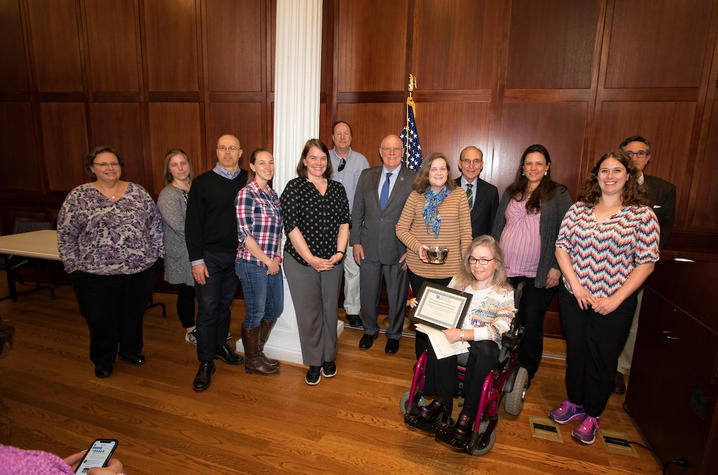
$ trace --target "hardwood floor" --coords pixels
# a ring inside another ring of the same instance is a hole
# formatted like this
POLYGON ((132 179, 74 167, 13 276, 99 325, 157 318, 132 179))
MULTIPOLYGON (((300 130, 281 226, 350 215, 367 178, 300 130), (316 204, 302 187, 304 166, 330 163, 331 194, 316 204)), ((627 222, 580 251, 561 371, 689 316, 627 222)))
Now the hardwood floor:
MULTIPOLYGON (((17 328, 14 346, 0 364, 0 442, 28 449, 41 449, 65 456, 86 448, 95 437, 110 437, 120 439, 116 455, 124 464, 126 473, 265 473, 286 472, 309 473, 457 473, 461 472, 532 473, 658 473, 661 467, 649 451, 637 447, 638 457, 608 454, 601 440, 586 448, 570 439, 571 425, 559 428, 564 443, 532 438, 528 422, 531 415, 543 417, 565 397, 563 360, 545 359, 527 395, 522 413, 514 418, 501 410, 495 447, 482 458, 456 453, 429 437, 406 428, 398 408, 399 396, 409 388, 413 358, 413 339, 402 339, 398 354, 385 356, 383 335, 368 352, 357 349, 361 331, 348 329, 339 338, 338 375, 311 388, 304 383, 305 367, 282 363, 280 375, 265 377, 245 374, 243 367, 231 367, 219 361, 210 390, 197 394, 190 388, 197 366, 195 347, 185 342, 173 307, 174 295, 155 294, 155 300, 167 304, 168 318, 162 319, 160 309, 150 309, 144 319, 146 365, 138 368, 117 361, 112 378, 96 379, 88 355, 88 332, 70 288, 63 285, 52 302, 46 291, 21 297, 19 302, 0 301, 0 314, 17 328)), ((623 398, 613 395, 602 418, 603 429, 625 433, 630 440, 642 441, 641 435, 621 407, 623 398)), ((231 333, 241 334, 242 301, 234 301, 231 333)), ((563 352, 562 341, 546 339, 547 353, 563 352)))

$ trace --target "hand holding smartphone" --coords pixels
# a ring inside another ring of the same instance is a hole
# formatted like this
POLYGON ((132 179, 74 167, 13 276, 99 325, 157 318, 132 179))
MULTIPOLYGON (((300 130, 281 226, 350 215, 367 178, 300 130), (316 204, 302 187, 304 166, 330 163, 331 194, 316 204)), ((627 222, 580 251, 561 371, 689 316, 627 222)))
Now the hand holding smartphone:
POLYGON ((118 444, 118 440, 114 439, 96 439, 88 449, 74 472, 77 474, 86 474, 90 468, 99 467, 105 467, 113 454, 118 444))

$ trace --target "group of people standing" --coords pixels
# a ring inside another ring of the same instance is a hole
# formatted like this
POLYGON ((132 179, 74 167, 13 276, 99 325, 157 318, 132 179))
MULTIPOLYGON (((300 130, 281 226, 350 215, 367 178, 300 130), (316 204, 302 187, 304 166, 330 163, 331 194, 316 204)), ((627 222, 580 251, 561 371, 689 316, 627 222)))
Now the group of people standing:
MULTIPOLYGON (((402 141, 395 135, 384 136, 379 149, 382 165, 370 168, 365 157, 351 148, 352 128, 343 120, 332 127, 333 150, 317 139, 307 140, 296 167, 298 177, 288 182, 280 198, 271 186, 275 161, 269 150, 255 149, 249 160, 249 173, 238 166, 243 152, 238 139, 230 134, 218 139, 216 167, 194 179, 189 158, 181 149, 170 150, 165 157, 165 185, 156 204, 141 186, 121 180, 122 162, 117 152, 105 146, 87 156, 86 166, 96 179, 71 191, 58 218, 58 248, 91 334, 90 356, 98 378, 111 375, 116 357, 138 366, 146 362, 142 351, 142 315, 165 258, 165 280, 178 288, 177 310, 189 342, 196 343, 199 367, 192 385, 197 392, 209 388, 217 359, 233 365, 245 364, 246 372, 270 376, 279 372, 279 362, 264 355, 264 346, 284 306, 283 275, 285 271, 297 318, 307 385, 337 375, 337 310, 342 276, 347 323, 365 330, 358 347, 368 350, 378 335, 377 311, 383 280, 387 289, 389 320, 385 353, 398 351, 409 285, 416 295, 426 280, 477 294, 466 328, 447 332, 448 339, 492 344, 472 344, 471 370, 479 378, 491 369, 494 350, 515 313, 526 329, 518 358, 533 378, 542 356, 544 314, 557 289, 567 347, 567 400, 549 415, 560 424, 581 418, 573 437, 590 444, 614 382, 618 358, 634 319, 638 291, 658 259, 658 248, 672 227, 675 187, 660 180, 665 203, 652 203, 660 218, 647 205, 655 179, 641 174, 650 157, 650 143, 641 137, 632 137, 597 162, 574 205, 566 187, 551 180, 551 154, 539 143, 523 151, 514 180, 499 200, 497 188, 478 177, 483 168, 483 154, 476 146, 465 147, 459 156, 460 177, 452 181, 449 160, 441 153, 428 154, 417 173, 402 165, 402 141), (240 280, 247 309, 242 328, 245 357, 238 355, 228 346, 230 306, 240 280), (427 249, 434 246, 448 248, 448 255, 441 266, 429 262, 427 249), (523 287, 517 309, 507 307, 517 286, 523 287), (287 238, 282 255, 280 248, 282 230, 287 238)), ((426 385, 442 396, 424 409, 426 418, 435 419, 450 414, 451 362, 430 358, 426 385)), ((431 347, 425 335, 418 333, 415 348, 417 356, 431 347)), ((458 431, 468 428, 471 416, 467 413, 458 431)))

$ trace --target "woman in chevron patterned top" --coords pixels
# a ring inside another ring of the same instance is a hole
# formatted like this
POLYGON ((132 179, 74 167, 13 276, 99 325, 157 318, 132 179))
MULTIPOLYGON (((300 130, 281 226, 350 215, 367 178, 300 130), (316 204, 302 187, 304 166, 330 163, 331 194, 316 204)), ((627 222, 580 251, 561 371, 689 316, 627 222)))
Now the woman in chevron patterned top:
POLYGON ((585 444, 592 444, 599 426, 599 419, 612 391, 618 358, 628 334, 636 304, 636 292, 653 270, 654 264, 659 258, 659 224, 653 211, 645 205, 645 194, 637 181, 637 170, 630 159, 621 150, 604 154, 592 169, 577 202, 569 208, 562 222, 556 244, 556 256, 563 275, 563 282, 559 289, 559 300, 562 324, 567 346, 566 386, 568 399, 548 415, 560 425, 576 420, 582 421, 572 433, 572 437, 585 444))

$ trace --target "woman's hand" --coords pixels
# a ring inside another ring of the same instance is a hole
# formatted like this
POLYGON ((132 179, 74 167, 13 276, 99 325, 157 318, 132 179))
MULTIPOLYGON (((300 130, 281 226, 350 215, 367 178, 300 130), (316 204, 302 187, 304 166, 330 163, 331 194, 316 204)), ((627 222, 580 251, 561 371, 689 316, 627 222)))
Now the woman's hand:
POLYGON ((587 291, 582 285, 578 284, 578 285, 570 287, 581 309, 586 310, 590 308, 596 302, 596 298, 587 291))
POLYGON ((418 301, 417 298, 413 298, 409 300, 407 305, 411 308, 413 309, 414 308, 418 305, 418 301))
POLYGON ((272 259, 271 260, 267 265, 268 270, 267 271, 267 275, 274 275, 278 274, 280 267, 280 261, 279 257, 276 257, 272 259))
POLYGON ((337 252, 329 258, 329 261, 334 265, 335 265, 341 262, 344 257, 344 253, 338 252, 337 252))
POLYGON ((552 288, 558 285, 561 274, 560 270, 555 268, 551 268, 548 273, 546 281, 546 288, 552 288))
POLYGON ((604 297, 596 298, 592 306, 593 310, 598 313, 602 315, 607 315, 615 310, 622 302, 622 300, 614 295, 610 297, 604 297))
POLYGON ((421 245, 418 250, 418 254, 421 261, 427 263, 429 263, 428 254, 427 255, 428 248, 429 247, 425 245, 421 245))
POLYGON ((461 340, 461 337, 463 330, 456 328, 452 328, 442 331, 449 342, 450 343, 454 343, 461 340))
POLYGON ((312 255, 310 259, 307 260, 307 263, 318 272, 330 270, 335 266, 329 259, 325 259, 317 257, 312 255))
MULTIPOLYGON (((108 463, 107 467, 98 467, 89 469, 87 473, 91 475, 111 475, 123 473, 123 464, 117 459, 111 458, 108 463)), ((74 454, 64 459, 64 462, 74 470, 76 470, 86 451, 82 451, 74 454)))

